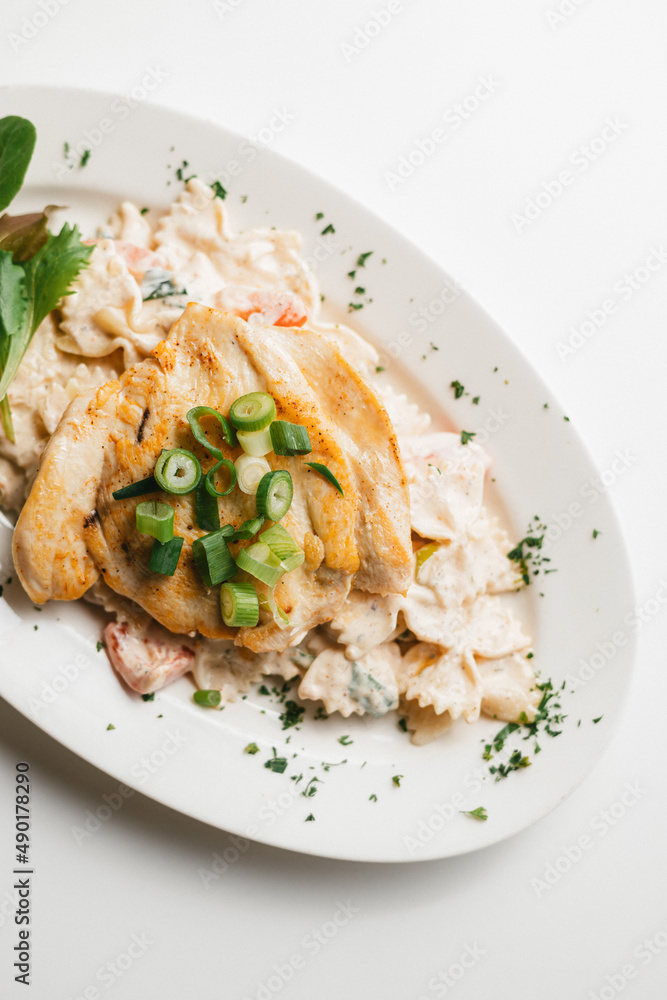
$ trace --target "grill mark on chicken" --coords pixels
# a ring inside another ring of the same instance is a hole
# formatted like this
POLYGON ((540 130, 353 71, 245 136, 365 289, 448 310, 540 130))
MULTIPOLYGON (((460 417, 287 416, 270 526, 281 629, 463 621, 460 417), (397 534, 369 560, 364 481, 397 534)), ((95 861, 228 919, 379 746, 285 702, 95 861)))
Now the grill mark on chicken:
POLYGON ((137 431, 137 435, 136 439, 138 444, 141 444, 143 440, 144 434, 145 425, 150 415, 150 409, 146 407, 143 412, 143 414, 137 431))

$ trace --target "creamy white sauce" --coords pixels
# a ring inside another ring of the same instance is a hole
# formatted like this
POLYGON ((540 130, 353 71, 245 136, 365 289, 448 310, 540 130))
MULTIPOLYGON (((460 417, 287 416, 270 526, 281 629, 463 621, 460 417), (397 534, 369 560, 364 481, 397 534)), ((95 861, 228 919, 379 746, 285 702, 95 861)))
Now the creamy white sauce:
MULTIPOLYGON (((417 744, 445 732, 454 718, 474 721, 481 711, 508 720, 533 713, 538 700, 532 660, 525 659, 531 641, 508 606, 497 595, 518 588, 516 567, 506 557, 512 545, 503 528, 484 508, 485 475, 491 460, 477 444, 462 445, 458 434, 430 431, 431 417, 377 374, 378 351, 350 327, 318 321, 319 295, 316 280, 299 253, 302 238, 295 232, 264 229, 235 233, 225 203, 194 178, 153 229, 135 205, 124 202, 96 243, 90 265, 78 278, 73 294, 62 302, 59 326, 49 316, 37 332, 9 392, 17 439, 13 446, 0 435, 0 507, 18 512, 35 475, 41 453, 69 402, 81 391, 101 384, 153 351, 191 300, 233 312, 261 325, 301 322, 336 342, 344 356, 373 382, 397 433, 410 491, 412 527, 419 544, 432 544, 434 553, 418 567, 416 579, 405 595, 380 596, 354 590, 330 623, 306 635, 295 631, 293 647, 282 653, 254 654, 231 643, 183 636, 194 657, 192 672, 198 687, 221 689, 224 701, 232 701, 265 675, 300 678, 299 697, 323 702, 327 712, 379 716, 399 708, 417 744)), ((98 583, 86 596, 131 626, 135 649, 159 627, 139 608, 98 583)))

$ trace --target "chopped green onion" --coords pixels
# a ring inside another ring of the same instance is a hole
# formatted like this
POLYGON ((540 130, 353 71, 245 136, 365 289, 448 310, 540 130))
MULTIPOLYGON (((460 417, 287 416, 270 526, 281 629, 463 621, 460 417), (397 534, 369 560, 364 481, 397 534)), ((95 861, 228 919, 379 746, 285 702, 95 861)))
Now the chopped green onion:
POLYGON ((226 539, 229 533, 224 529, 220 529, 197 539, 192 544, 192 551, 195 564, 200 575, 207 587, 212 587, 220 584, 234 575, 238 570, 229 550, 226 539))
POLYGON ((237 475, 235 465, 231 460, 222 458, 207 473, 205 477, 205 488, 212 497, 223 497, 228 495, 234 490, 237 480, 237 475), (215 484, 215 476, 222 465, 229 473, 229 486, 223 491, 217 491, 215 484))
POLYGON ((282 525, 276 524, 262 533, 259 540, 267 545, 271 551, 279 560, 285 572, 289 572, 296 568, 304 562, 305 554, 293 537, 282 525))
POLYGON ((246 521, 237 529, 233 531, 228 541, 248 540, 255 536, 267 519, 262 515, 246 521))
POLYGON ((312 463, 310 462, 305 464, 312 468, 321 475, 339 492, 341 496, 345 496, 343 490, 339 482, 333 473, 324 465, 320 463, 312 463))
POLYGON ((256 626, 259 619, 259 607, 257 593, 251 583, 225 582, 222 586, 220 592, 221 611, 224 623, 228 626, 256 626))
POLYGON ((197 527, 202 530, 211 532, 220 529, 220 521, 218 503, 216 497, 210 495, 207 489, 205 480, 202 480, 197 488, 195 492, 195 514, 197 527))
POLYGON ((259 431, 269 426, 276 416, 276 407, 274 399, 266 392, 253 392, 242 396, 235 400, 230 409, 229 418, 236 429, 243 431, 259 431))
POLYGON ((248 495, 255 495, 260 482, 263 477, 266 473, 271 471, 269 464, 265 458, 252 456, 243 454, 236 459, 235 464, 238 480, 238 484, 242 492, 248 495))
POLYGON ((174 508, 169 504, 158 501, 144 501, 137 504, 136 509, 136 527, 139 532, 150 535, 162 543, 167 542, 173 538, 174 508))
POLYGON ((300 425, 276 419, 269 427, 274 454, 281 456, 290 456, 307 454, 313 451, 307 429, 300 425))
POLYGON ((264 456, 273 450, 271 430, 271 426, 258 431, 238 431, 237 435, 239 444, 245 453, 254 456, 264 456))
POLYGON ((195 703, 203 707, 216 707, 220 705, 222 698, 220 690, 207 690, 201 689, 194 692, 193 699, 195 703))
POLYGON ((238 567, 271 587, 276 584, 285 571, 277 557, 266 543, 260 541, 242 549, 237 553, 236 562, 238 567))
POLYGON ((149 564, 149 569, 153 572, 168 576, 172 576, 176 569, 179 559, 184 539, 181 537, 174 537, 162 544, 158 539, 154 543, 149 564))
POLYGON ((159 488, 153 474, 151 476, 143 480, 134 483, 120 489, 112 493, 113 499, 119 500, 142 495, 158 491, 159 488))
POLYGON ((279 521, 287 512, 291 506, 293 495, 293 485, 292 478, 289 472, 285 470, 279 470, 266 473, 261 480, 257 488, 256 499, 257 510, 259 514, 263 514, 272 521, 279 521))
POLYGON ((212 417, 219 423, 222 433, 223 440, 231 447, 236 447, 237 443, 236 436, 234 429, 226 417, 213 408, 206 406, 198 406, 189 410, 187 416, 193 435, 198 443, 218 459, 223 458, 223 452, 211 442, 202 428, 200 421, 205 417, 212 417))
POLYGON ((270 588, 267 594, 263 593, 258 593, 258 599, 260 612, 270 616, 274 623, 281 629, 288 627, 290 623, 287 614, 276 604, 273 592, 273 588, 270 588))
POLYGON ((154 473, 156 481, 161 489, 171 494, 180 495, 186 494, 194 491, 200 482, 202 475, 200 463, 194 454, 187 449, 177 448, 163 452, 158 459, 154 473))

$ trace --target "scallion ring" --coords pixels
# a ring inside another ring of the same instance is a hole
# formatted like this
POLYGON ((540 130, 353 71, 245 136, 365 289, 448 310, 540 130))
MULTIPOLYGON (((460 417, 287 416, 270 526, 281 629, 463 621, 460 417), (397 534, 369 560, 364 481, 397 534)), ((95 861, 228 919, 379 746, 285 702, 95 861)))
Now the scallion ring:
POLYGON ((273 588, 285 571, 282 566, 280 561, 273 553, 268 544, 260 541, 238 551, 236 562, 238 567, 273 588))
POLYGON ((206 487, 206 483, 204 478, 200 483, 195 492, 195 515, 197 527, 204 531, 211 532, 220 529, 220 521, 218 503, 216 497, 210 495, 206 487))
POLYGON ((344 496, 344 492, 338 480, 332 472, 324 464, 313 462, 306 463, 306 465, 310 467, 324 478, 339 492, 341 496, 344 496))
POLYGON ((229 538, 229 541, 248 540, 255 536, 267 519, 262 515, 246 521, 236 530, 231 529, 231 526, 225 526, 230 528, 233 532, 229 538))
POLYGON ((192 544, 192 551, 195 564, 200 575, 207 587, 217 586, 237 573, 237 567, 229 551, 227 543, 228 531, 221 529, 194 540, 192 544))
POLYGON ((285 572, 289 572, 301 565, 305 559, 305 554, 291 534, 281 524, 275 524, 259 535, 259 540, 269 546, 274 555, 278 558, 285 572))
POLYGON ((243 626, 254 627, 259 621, 259 606, 257 593, 251 583, 237 582, 227 582, 222 584, 220 591, 220 597, 221 611, 224 623, 230 627, 243 626))
POLYGON ((223 458, 223 451, 211 442, 202 428, 200 421, 205 417, 210 417, 216 420, 220 426, 223 439, 230 447, 236 447, 237 443, 235 431, 230 422, 218 411, 211 407, 205 406, 198 406, 189 410, 187 416, 193 435, 198 443, 218 459, 223 458))
POLYGON ((159 487, 166 492, 176 495, 183 495, 194 491, 198 486, 202 476, 201 466, 195 455, 187 449, 177 448, 163 452, 158 459, 155 467, 154 476, 159 487))
POLYGON ((144 534, 148 534, 162 543, 167 542, 173 537, 174 509, 170 504, 158 501, 144 501, 137 504, 135 514, 137 531, 144 534))
POLYGON ((223 497, 229 495, 235 488, 237 481, 237 474, 235 466, 231 460, 222 458, 207 473, 205 477, 205 488, 212 497, 223 497), (229 486, 223 491, 217 491, 215 484, 215 475, 222 466, 229 472, 229 486))
POLYGON ((263 477, 266 473, 271 471, 270 465, 265 458, 243 454, 236 459, 235 464, 238 480, 238 484, 242 492, 248 495, 255 495, 260 482, 263 477))
POLYGON ((269 426, 276 416, 276 406, 273 397, 264 392, 251 392, 236 399, 230 408, 229 417, 235 428, 242 431, 259 431, 269 426))
POLYGON ((313 451, 307 429, 300 425, 276 419, 269 427, 273 451, 276 455, 281 456, 305 455, 313 451))
POLYGON ((293 482, 290 473, 285 470, 277 470, 265 473, 258 486, 256 496, 257 512, 276 522, 283 518, 291 506, 293 495, 293 482))
POLYGON ((287 615, 277 604, 274 597, 273 588, 270 588, 267 594, 258 592, 258 599, 260 611, 269 616, 278 627, 282 630, 288 627, 290 623, 287 615))
POLYGON ((271 428, 275 425, 271 424, 271 426, 258 431, 238 431, 237 435, 239 444, 245 453, 252 456, 263 456, 273 451, 271 428))
POLYGON ((158 539, 154 542, 149 564, 149 569, 153 572, 168 576, 172 576, 176 570, 184 540, 182 537, 174 537, 162 544, 158 539))
POLYGON ((115 500, 119 500, 148 494, 153 492, 157 492, 159 488, 153 475, 145 479, 131 484, 113 492, 112 495, 115 500))
POLYGON ((203 707, 218 707, 221 703, 222 698, 220 690, 211 690, 201 689, 193 692, 193 699, 196 704, 203 707))

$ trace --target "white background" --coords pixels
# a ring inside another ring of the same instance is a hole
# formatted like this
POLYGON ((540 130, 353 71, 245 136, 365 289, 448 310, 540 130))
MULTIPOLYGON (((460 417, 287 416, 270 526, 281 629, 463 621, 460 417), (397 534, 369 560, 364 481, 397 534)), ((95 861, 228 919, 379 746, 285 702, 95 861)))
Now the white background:
MULTIPOLYGON (((153 68, 166 77, 154 91, 154 101, 205 117, 252 137, 279 107, 296 116, 273 146, 359 198, 431 254, 497 318, 559 396, 603 470, 621 448, 635 459, 610 490, 631 547, 639 604, 653 598, 667 574, 664 408, 667 260, 628 297, 613 288, 667 242, 667 198, 665 8, 658 0, 561 0, 539 0, 401 0, 388 24, 370 40, 359 32, 385 1, 238 0, 142 0, 44 2, 50 20, 35 32, 27 21, 40 9, 36 0, 14 1, 0 15, 0 83, 75 84, 126 94, 153 68), (392 190, 386 176, 457 104, 471 97, 483 76, 494 89, 418 170, 392 190), (518 227, 515 216, 566 168, 574 179, 531 224, 518 227), (609 298, 617 310, 565 358, 557 350, 609 298), (578 150, 602 134, 607 118, 617 122, 618 136, 582 170, 578 150)), ((5 704, 0 713, 0 896, 10 887, 10 788, 16 760, 29 759, 33 773, 35 862, 39 872, 35 901, 34 983, 29 992, 12 984, 14 929, 0 903, 0 996, 50 1000, 108 995, 119 1000, 268 997, 259 987, 273 976, 271 996, 302 1000, 508 997, 656 1000, 667 995, 667 887, 665 855, 665 615, 661 608, 641 629, 636 675, 623 725, 609 750, 584 783, 553 814, 511 841, 461 859, 399 866, 343 864, 253 845, 207 887, 199 875, 231 844, 227 835, 189 820, 137 794, 80 845, 71 832, 117 788, 112 779, 82 763, 5 704), (151 942, 120 976, 96 979, 98 970, 125 954, 134 934, 151 942), (355 912, 317 952, 304 938, 333 919, 341 902, 355 912), (550 885, 541 886, 547 872, 585 834, 591 847, 550 885), (434 980, 456 964, 465 948, 479 956, 460 980, 434 980), (276 976, 297 953, 305 965, 284 984, 276 976), (622 801, 626 783, 638 789, 622 801), (643 946, 655 938, 655 955, 643 946)), ((0 91, 0 115, 13 111, 0 91)))

